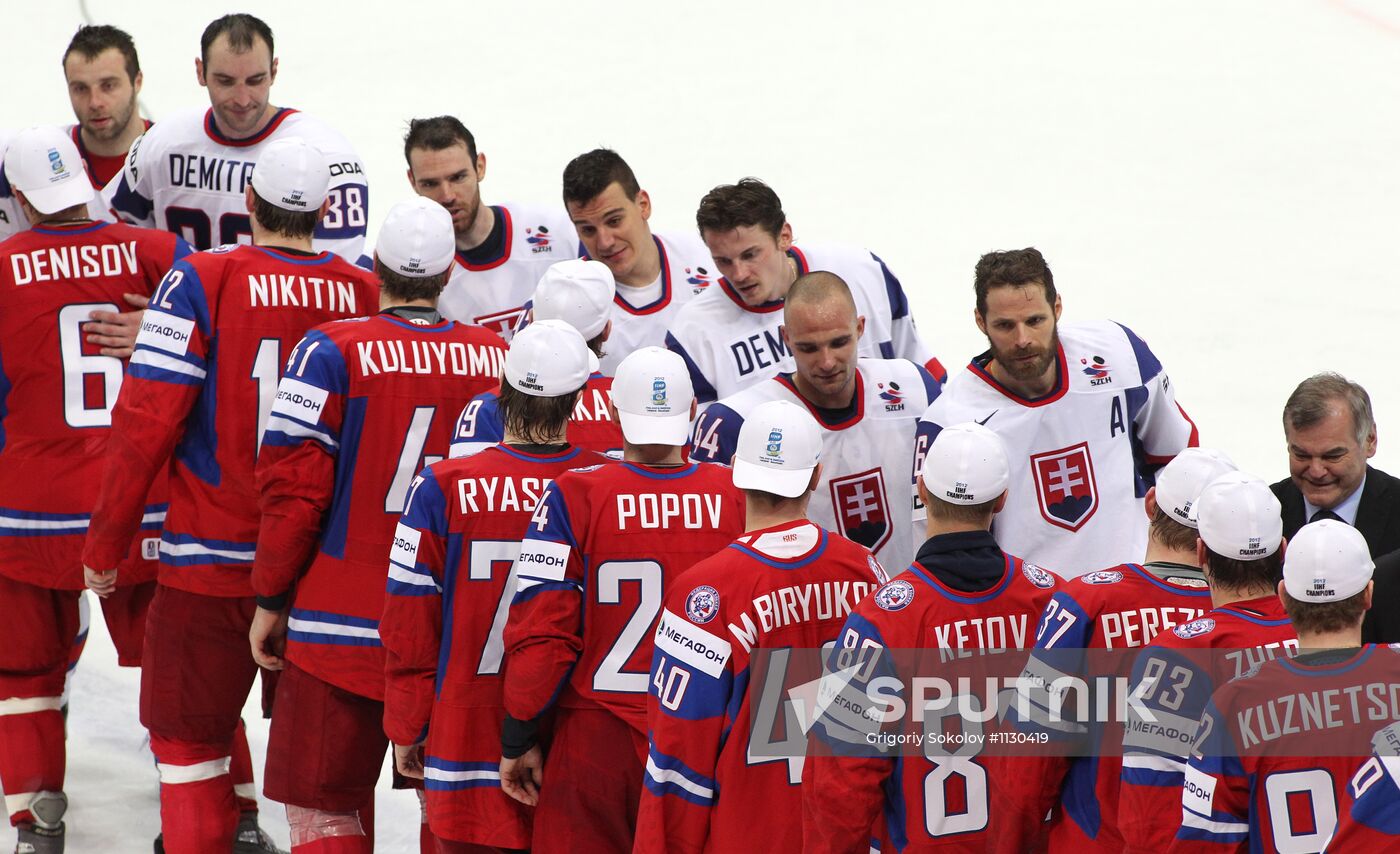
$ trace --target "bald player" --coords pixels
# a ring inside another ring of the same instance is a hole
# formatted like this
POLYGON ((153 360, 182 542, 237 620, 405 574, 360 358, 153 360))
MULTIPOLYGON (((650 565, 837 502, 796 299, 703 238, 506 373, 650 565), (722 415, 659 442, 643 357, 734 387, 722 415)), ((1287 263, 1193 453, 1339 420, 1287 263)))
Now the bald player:
POLYGON ((905 359, 860 358, 866 323, 846 282, 832 272, 816 272, 799 277, 789 290, 783 309, 782 337, 796 368, 718 401, 698 419, 693 438, 695 459, 731 463, 741 427, 753 409, 770 400, 787 400, 806 408, 820 424, 823 442, 822 475, 807 510, 814 521, 867 547, 895 573, 909 566, 922 539, 923 508, 916 491, 915 438, 919 416, 940 393, 941 385, 924 367, 905 359))

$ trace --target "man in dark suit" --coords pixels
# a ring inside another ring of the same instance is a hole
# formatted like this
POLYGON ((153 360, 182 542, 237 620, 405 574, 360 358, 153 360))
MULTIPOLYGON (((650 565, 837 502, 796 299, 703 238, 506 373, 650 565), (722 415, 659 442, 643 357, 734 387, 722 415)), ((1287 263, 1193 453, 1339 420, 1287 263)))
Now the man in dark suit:
MULTIPOLYGON (((1271 485, 1281 504, 1284 535, 1291 538, 1304 524, 1321 519, 1340 520, 1355 527, 1363 535, 1374 558, 1400 549, 1400 480, 1366 464, 1376 451, 1377 435, 1370 400, 1365 390, 1337 373, 1316 374, 1300 383, 1284 405, 1283 422, 1289 453, 1290 478, 1271 485)), ((1368 641, 1381 640, 1372 633, 1383 625, 1389 642, 1400 642, 1400 579, 1395 570, 1385 574, 1379 563, 1375 574, 1376 606, 1369 612, 1362 632, 1368 641), (1382 592, 1395 585, 1395 602, 1387 608, 1382 592)))

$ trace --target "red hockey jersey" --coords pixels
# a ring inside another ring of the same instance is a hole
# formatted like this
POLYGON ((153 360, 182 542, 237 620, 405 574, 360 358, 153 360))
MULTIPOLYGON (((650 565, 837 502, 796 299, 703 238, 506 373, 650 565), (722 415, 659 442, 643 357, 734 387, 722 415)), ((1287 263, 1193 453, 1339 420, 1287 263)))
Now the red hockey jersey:
POLYGON ((506 707, 513 718, 532 720, 557 702, 570 707, 604 707, 625 720, 640 733, 646 730, 646 699, 652 633, 664 598, 678 575, 731 542, 744 524, 744 501, 728 467, 703 462, 665 468, 622 462, 561 475, 547 492, 525 534, 518 561, 519 584, 505 632, 507 662, 506 707))
MULTIPOLYGON (((588 380, 569 421, 568 436, 572 445, 617 459, 622 458, 623 442, 620 426, 612 420, 608 408, 611 397, 612 378, 595 372, 588 380)), ((462 409, 453 432, 450 457, 470 456, 504 440, 504 426, 499 404, 499 382, 495 388, 474 398, 462 409)))
POLYGON ((515 561, 525 529, 549 483, 570 468, 601 463, 600 456, 574 447, 553 455, 534 455, 501 444, 468 458, 438 462, 425 469, 415 483, 393 540, 384 612, 378 627, 386 658, 385 732, 395 744, 409 745, 424 741, 425 786, 430 827, 449 838, 508 849, 529 848, 531 811, 501 791, 499 774, 501 725, 503 718, 503 630, 516 583, 515 561))
POLYGON ((1297 637, 1277 595, 1242 601, 1208 611, 1202 617, 1160 633, 1138 656, 1129 684, 1133 693, 1156 720, 1146 722, 1129 703, 1124 739, 1118 810, 1120 829, 1127 851, 1161 852, 1170 844, 1180 825, 1180 800, 1189 751, 1198 730, 1199 722, 1214 689, 1247 673, 1262 661, 1291 654, 1297 649, 1297 637), (1189 650, 1220 650, 1219 656, 1206 666, 1203 657, 1188 659, 1175 652, 1189 650))
POLYGON ((386 312, 373 317, 332 322, 313 329, 293 348, 264 432, 257 468, 262 514, 251 584, 260 597, 281 597, 295 587, 288 623, 286 658, 317 678, 362 696, 383 699, 384 662, 377 629, 384 606, 385 576, 394 529, 412 480, 424 464, 446 457, 453 414, 476 394, 498 382, 506 346, 499 336, 485 328, 444 321, 425 326, 386 312))
MULTIPOLYGON (((997 701, 976 690, 961 706, 924 710, 921 723, 913 712, 857 738, 843 731, 861 725, 833 702, 814 730, 832 749, 809 757, 803 790, 804 852, 867 852, 883 811, 885 834, 896 851, 1026 851, 1037 830, 1009 796, 1024 763, 1020 757, 979 756, 986 731, 999 725, 963 717, 960 707, 978 715, 997 701), (919 743, 922 735, 922 755, 906 750, 849 749, 846 745, 919 743), (945 733, 966 739, 957 743, 942 740, 945 733)), ((1002 552, 1005 568, 1001 580, 988 590, 974 593, 951 589, 917 562, 862 603, 844 623, 836 646, 871 662, 855 672, 851 685, 865 695, 860 676, 889 672, 904 674, 900 684, 911 685, 910 678, 940 673, 942 665, 976 658, 981 649, 995 650, 981 660, 1030 646, 1037 621, 1056 587, 1054 574, 1002 552), (879 670, 874 663, 887 649, 910 658, 879 670)), ((1019 661, 1006 660, 987 667, 1019 671, 1019 661)))
MULTIPOLYGON (((648 697, 650 745, 633 852, 731 852, 762 848, 773 851, 802 851, 801 788, 806 742, 804 722, 791 719, 792 704, 784 701, 786 684, 770 704, 755 696, 749 674, 753 649, 817 648, 836 637, 845 618, 888 577, 866 548, 820 528, 805 519, 745 533, 725 549, 693 567, 675 582, 657 626, 648 697), (756 709, 761 716, 757 730, 750 725, 756 709)), ((769 661, 770 675, 776 675, 776 658, 769 661)))
MULTIPOLYGON (((1084 649, 1115 650, 1141 647, 1165 630, 1197 619, 1211 606, 1210 594, 1201 571, 1191 567, 1165 563, 1154 565, 1157 573, 1134 563, 1089 573, 1061 584, 1042 615, 1027 670, 1048 682, 1061 678, 1087 675, 1084 649)), ((1040 766, 1038 771, 1017 776, 1013 783, 1022 790, 1021 801, 1034 804, 1033 815, 1043 815, 1055 806, 1048 837, 1051 850, 1120 852, 1123 846, 1117 814, 1122 762, 1117 750, 1123 736, 1121 723, 1102 725, 1090 721, 1076 736, 1080 747, 1075 756, 1043 756, 1032 760, 1040 766)), ((1045 707, 1031 705, 1024 720, 1013 707, 1010 717, 1021 730, 1042 733, 1057 741, 1066 738, 1063 721, 1055 722, 1045 707)))
POLYGON ((1346 847, 1332 838, 1339 815, 1351 812, 1353 791, 1348 785, 1359 764, 1365 762, 1374 732, 1400 720, 1400 652, 1385 646, 1368 645, 1351 651, 1331 650, 1293 659, 1274 660, 1216 690, 1202 722, 1203 738, 1193 750, 1181 794, 1182 818, 1171 852, 1290 852, 1395 850, 1397 839, 1377 848, 1346 847))
MULTIPOLYGON (((105 448, 125 367, 122 360, 101 354, 83 333, 91 311, 125 311, 124 293, 149 296, 171 265, 191 249, 175 235, 111 223, 88 223, 76 225, 40 225, 0 243, 0 573, 19 581, 57 589, 83 589, 81 553, 97 494, 105 448)), ((149 580, 155 576, 155 549, 165 511, 166 483, 162 476, 148 493, 136 494, 143 537, 119 555, 122 585, 149 580)))
POLYGON ((1347 783, 1346 799, 1350 801, 1350 807, 1339 810, 1337 827, 1327 850, 1339 852, 1362 851, 1382 851, 1394 846, 1400 837, 1400 726, 1393 724, 1380 730, 1374 737, 1377 752, 1362 763, 1347 783))
POLYGON ((250 577, 260 520, 254 466, 262 432, 273 406, 284 363, 293 346, 310 328, 327 321, 366 314, 378 308, 378 282, 372 274, 327 252, 308 254, 242 244, 198 253, 174 264, 151 299, 114 415, 101 491, 83 554, 83 563, 96 569, 113 568, 126 552, 141 517, 141 495, 167 464, 170 472, 170 506, 160 541, 160 583, 199 594, 231 597, 252 596, 250 577))

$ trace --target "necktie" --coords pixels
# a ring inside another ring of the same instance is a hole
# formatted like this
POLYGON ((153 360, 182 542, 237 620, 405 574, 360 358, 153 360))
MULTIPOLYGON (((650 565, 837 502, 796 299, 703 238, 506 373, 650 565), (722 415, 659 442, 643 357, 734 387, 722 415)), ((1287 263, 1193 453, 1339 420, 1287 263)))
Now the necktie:
POLYGON ((1314 522, 1324 520, 1343 521, 1339 515, 1329 509, 1320 509, 1313 514, 1309 521, 1314 522))

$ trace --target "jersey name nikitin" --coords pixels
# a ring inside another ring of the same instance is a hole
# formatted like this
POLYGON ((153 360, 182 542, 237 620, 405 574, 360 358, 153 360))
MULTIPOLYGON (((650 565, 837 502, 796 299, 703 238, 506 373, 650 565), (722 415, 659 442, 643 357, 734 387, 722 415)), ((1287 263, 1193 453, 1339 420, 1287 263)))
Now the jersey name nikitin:
POLYGON ((477 263, 469 262, 460 251, 456 256, 448 282, 439 299, 438 310, 449 319, 485 326, 509 341, 523 314, 524 308, 547 268, 557 262, 577 258, 579 245, 573 225, 563 209, 509 204, 492 206, 495 215, 503 219, 504 241, 502 251, 497 257, 477 263))
MULTIPOLYGON (((748 306, 723 277, 679 311, 666 337, 666 346, 686 358, 697 398, 702 404, 721 399, 782 372, 793 372, 795 365, 781 335, 783 300, 776 300, 757 306, 748 306)), ((838 246, 794 247, 788 252, 801 275, 811 271, 829 271, 841 277, 851 290, 859 316, 865 317, 865 329, 859 345, 859 355, 868 358, 903 358, 924 366, 941 380, 945 372, 916 332, 903 287, 881 260, 866 250, 838 246)))
POLYGON ((245 197, 256 161, 268 142, 297 136, 325 154, 331 173, 328 210, 314 232, 314 249, 330 251, 353 263, 362 262, 370 199, 363 165, 346 137, 318 120, 296 110, 281 108, 262 131, 248 139, 234 140, 226 137, 215 127, 212 109, 191 108, 162 119, 132 145, 122 172, 103 190, 104 199, 125 222, 174 232, 202 251, 220 245, 251 242, 251 227, 245 197))
POLYGON ((1141 504, 1156 468, 1168 462, 1185 447, 1198 445, 1196 427, 1176 402, 1168 376, 1145 343, 1125 327, 1108 320, 1060 324, 1057 385, 1048 395, 1032 400, 1020 397, 993 378, 978 360, 949 379, 937 401, 924 413, 919 432, 920 458, 944 426, 971 421, 984 424, 1004 441, 1010 465, 1010 481, 1005 509, 995 517, 992 531, 1005 549, 1069 577, 1143 558, 1148 528, 1141 504))
POLYGON ((912 562, 917 548, 924 540, 924 512, 915 487, 915 439, 919 415, 939 393, 939 384, 921 367, 904 359, 861 359, 858 363, 854 415, 839 423, 827 424, 798 391, 789 375, 780 375, 713 404, 698 418, 694 432, 692 458, 729 464, 733 458, 744 419, 761 403, 782 399, 811 410, 822 429, 822 475, 807 509, 811 520, 867 547, 892 571, 900 572, 912 562))

